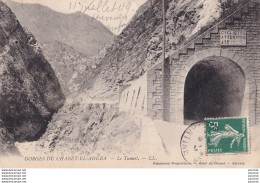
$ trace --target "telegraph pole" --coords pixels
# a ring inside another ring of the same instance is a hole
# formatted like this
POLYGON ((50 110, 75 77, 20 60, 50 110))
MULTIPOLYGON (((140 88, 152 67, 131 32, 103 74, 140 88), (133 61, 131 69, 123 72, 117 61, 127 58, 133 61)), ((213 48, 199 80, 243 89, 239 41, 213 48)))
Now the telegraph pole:
POLYGON ((165 62, 166 56, 166 15, 165 4, 165 0, 162 0, 162 5, 163 21, 163 31, 162 29, 163 33, 163 54, 162 71, 162 111, 163 109, 162 114, 162 120, 165 120, 165 114, 164 116, 165 106, 164 95, 165 93, 165 74, 166 60, 165 62))

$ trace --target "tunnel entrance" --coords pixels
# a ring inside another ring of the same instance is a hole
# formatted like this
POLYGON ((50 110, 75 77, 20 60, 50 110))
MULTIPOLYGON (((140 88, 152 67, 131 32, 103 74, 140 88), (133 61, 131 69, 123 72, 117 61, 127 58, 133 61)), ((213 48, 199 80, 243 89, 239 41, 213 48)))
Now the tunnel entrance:
POLYGON ((221 57, 208 57, 195 64, 190 70, 186 78, 184 92, 184 124, 190 124, 196 121, 202 120, 206 117, 230 117, 239 116, 241 112, 242 105, 245 88, 245 77, 244 73, 240 67, 234 62, 229 59, 221 57))

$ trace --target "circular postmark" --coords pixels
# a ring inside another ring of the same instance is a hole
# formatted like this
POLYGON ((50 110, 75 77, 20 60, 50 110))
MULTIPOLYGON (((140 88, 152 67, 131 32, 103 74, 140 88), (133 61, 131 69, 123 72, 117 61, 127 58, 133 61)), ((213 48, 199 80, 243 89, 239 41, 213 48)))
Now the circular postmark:
POLYGON ((181 137, 180 143, 181 153, 185 161, 196 164, 197 163, 201 161, 203 156, 205 157, 205 125, 204 127, 205 123, 204 121, 200 121, 192 124, 184 131, 181 137))

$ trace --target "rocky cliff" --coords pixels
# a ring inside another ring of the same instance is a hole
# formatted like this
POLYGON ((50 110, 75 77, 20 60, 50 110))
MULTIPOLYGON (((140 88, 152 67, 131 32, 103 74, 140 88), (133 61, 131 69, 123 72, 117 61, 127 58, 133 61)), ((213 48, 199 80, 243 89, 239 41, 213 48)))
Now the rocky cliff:
POLYGON ((1 119, 0 121, 0 156, 4 156, 8 155, 19 154, 19 153, 16 147, 15 148, 14 139, 14 135, 8 131, 4 124, 4 123, 1 119))
POLYGON ((4 1, 17 17, 22 26, 27 27, 33 34, 36 38, 38 42, 42 44, 51 43, 57 41, 67 44, 79 51, 79 52, 84 53, 88 56, 95 56, 102 47, 113 37, 113 33, 109 30, 100 22, 85 14, 78 12, 70 14, 66 14, 55 11, 45 6, 38 4, 23 4, 14 2, 10 0, 4 0, 4 1))
POLYGON ((60 82, 63 91, 66 96, 83 88, 88 88, 91 86, 91 82, 86 82, 85 78, 91 78, 92 74, 91 70, 92 64, 90 57, 97 55, 99 50, 111 40, 114 35, 100 22, 87 15, 78 12, 70 14, 66 14, 54 11, 47 7, 37 4, 24 4, 18 3, 8 0, 3 0, 11 9, 14 12, 22 26, 32 32, 39 44, 45 56, 53 68, 60 82))
MULTIPOLYGON (((105 95, 110 97, 116 94, 116 83, 125 83, 138 78, 148 69, 160 61, 162 61, 162 0, 148 0, 139 10, 119 36, 115 37, 111 45, 106 48, 103 55, 99 58, 102 65, 100 70, 100 74, 94 85, 94 89, 99 97, 105 95)), ((238 6, 234 0, 180 0, 165 0, 166 4, 166 55, 170 55, 177 49, 181 47, 184 43, 205 30, 205 29, 221 19, 221 17, 225 16, 225 12, 229 13, 238 6)), ((244 2, 241 0, 241 4, 244 2)))
MULTIPOLYGON (((5 132, 0 135, 0 143, 4 142, 11 143, 14 141, 29 141, 37 139, 41 136, 46 129, 48 122, 54 113, 64 104, 65 98, 62 92, 57 78, 51 66, 42 54, 40 49, 36 41, 31 33, 25 32, 13 13, 1 0, 0 3, 0 105, 1 132, 5 132)), ((13 147, 10 144, 9 149, 13 147)))
MULTIPOLYGON (((132 153, 137 150, 141 142, 141 134, 142 130, 136 118, 131 114, 127 115, 118 112, 116 108, 110 108, 108 104, 102 105, 105 101, 101 98, 108 100, 116 100, 118 90, 116 86, 118 82, 125 83, 135 79, 142 75, 147 69, 157 62, 161 60, 162 48, 162 8, 161 0, 149 0, 140 9, 120 35, 114 38, 112 42, 99 52, 99 55, 92 60, 96 65, 96 69, 86 68, 75 77, 83 80, 87 71, 91 71, 91 77, 85 77, 86 82, 95 81, 92 91, 88 91, 89 97, 86 92, 81 93, 78 97, 73 98, 71 103, 67 101, 59 113, 54 116, 45 133, 38 142, 27 144, 20 144, 20 148, 25 150, 24 155, 33 147, 39 152, 49 153, 76 154, 82 154, 86 155, 95 154, 101 152, 112 153, 132 153), (98 100, 90 101, 97 96, 98 100), (91 102, 101 104, 92 105, 91 102)), ((172 1, 168 0, 166 4, 167 14, 167 53, 168 55, 193 36, 207 26, 209 26, 219 19, 224 13, 225 6, 232 7, 232 2, 224 2, 218 0, 214 1, 210 0, 178 0, 172 1)))
POLYGON ((53 116, 52 120, 49 124, 45 133, 37 142, 23 143, 17 143, 17 147, 23 156, 34 150, 36 155, 46 154, 51 155, 49 154, 64 155, 64 156, 71 155, 82 155, 86 156, 91 155, 127 154, 125 155, 135 154, 139 150, 141 134, 140 121, 129 115, 118 112, 118 107, 114 104, 99 103, 91 104, 82 96, 77 98, 72 102, 67 102, 59 112, 53 116))

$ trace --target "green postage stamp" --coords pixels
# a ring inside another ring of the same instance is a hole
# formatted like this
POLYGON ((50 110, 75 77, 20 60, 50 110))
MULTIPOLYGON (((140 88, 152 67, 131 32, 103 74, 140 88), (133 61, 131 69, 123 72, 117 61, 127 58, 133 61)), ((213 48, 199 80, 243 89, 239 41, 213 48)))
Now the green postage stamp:
POLYGON ((206 153, 209 154, 215 154, 236 153, 243 153, 248 152, 248 133, 247 118, 220 118, 216 119, 215 118, 211 119, 205 119, 205 123, 206 143, 206 153))

